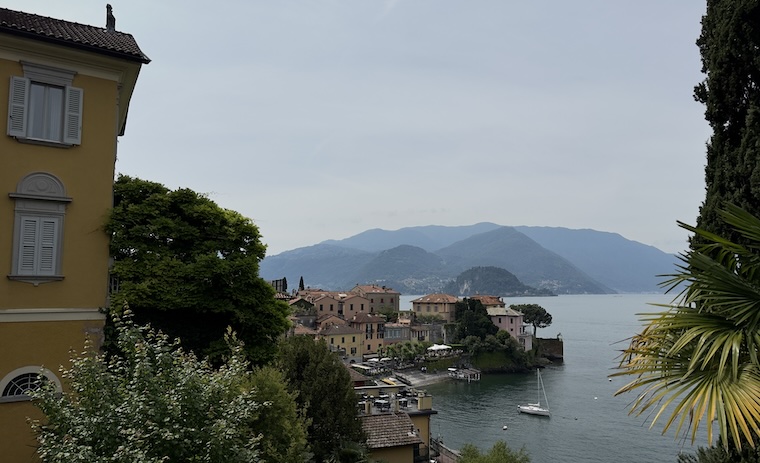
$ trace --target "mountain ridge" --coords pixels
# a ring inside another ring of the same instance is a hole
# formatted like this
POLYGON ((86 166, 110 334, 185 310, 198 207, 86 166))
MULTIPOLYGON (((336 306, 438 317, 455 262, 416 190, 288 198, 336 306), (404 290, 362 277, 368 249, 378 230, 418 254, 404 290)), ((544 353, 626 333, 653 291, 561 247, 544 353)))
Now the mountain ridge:
POLYGON ((504 226, 489 222, 481 222, 473 225, 452 227, 434 225, 405 228, 393 231, 374 229, 340 240, 330 240, 267 257, 261 262, 260 275, 266 279, 286 278, 296 282, 302 275, 307 286, 335 290, 345 289, 359 283, 385 284, 404 294, 426 294, 439 291, 468 268, 490 266, 504 269, 516 275, 523 284, 560 294, 585 294, 661 292, 657 275, 672 273, 678 257, 650 246, 627 239, 618 234, 587 229, 572 229, 557 227, 504 226))

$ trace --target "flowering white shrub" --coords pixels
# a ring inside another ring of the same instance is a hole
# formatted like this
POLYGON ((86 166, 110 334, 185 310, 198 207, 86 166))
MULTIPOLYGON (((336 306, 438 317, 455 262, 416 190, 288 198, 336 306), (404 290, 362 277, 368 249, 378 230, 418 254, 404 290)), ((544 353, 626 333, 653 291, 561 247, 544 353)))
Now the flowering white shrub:
POLYGON ((73 356, 70 368, 61 370, 68 388, 62 395, 49 384, 29 393, 47 418, 30 423, 37 434, 39 456, 44 463, 197 463, 217 463, 258 462, 258 437, 248 425, 262 404, 254 400, 254 391, 246 385, 248 364, 243 355, 241 344, 230 331, 227 336, 233 354, 217 369, 184 350, 166 336, 147 327, 135 326, 127 310, 124 315, 115 319, 118 354, 107 357, 94 351, 90 346, 83 352, 73 356))

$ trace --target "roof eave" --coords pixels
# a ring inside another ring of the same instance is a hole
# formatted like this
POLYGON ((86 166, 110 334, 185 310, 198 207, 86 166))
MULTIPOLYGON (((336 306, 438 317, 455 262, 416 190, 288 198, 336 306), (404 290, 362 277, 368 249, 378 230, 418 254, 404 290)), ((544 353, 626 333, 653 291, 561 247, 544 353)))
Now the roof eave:
POLYGON ((100 54, 108 56, 144 64, 148 64, 152 61, 143 53, 139 56, 86 44, 64 40, 59 38, 42 35, 32 32, 1 26, 0 27, 0 32, 21 37, 59 45, 100 54))

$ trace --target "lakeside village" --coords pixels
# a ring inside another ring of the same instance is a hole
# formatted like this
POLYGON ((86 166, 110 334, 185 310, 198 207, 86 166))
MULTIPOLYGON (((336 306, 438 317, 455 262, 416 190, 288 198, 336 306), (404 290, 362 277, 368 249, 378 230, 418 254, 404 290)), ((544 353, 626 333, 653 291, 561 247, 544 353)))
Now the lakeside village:
POLYGON ((347 291, 327 291, 319 289, 304 288, 288 293, 284 279, 270 282, 277 291, 277 297, 287 302, 292 309, 291 326, 287 336, 305 336, 324 340, 331 350, 341 357, 350 373, 357 396, 357 412, 368 439, 367 444, 373 459, 394 463, 433 461, 444 463, 458 461, 458 452, 445 446, 442 439, 431 436, 431 417, 437 413, 432 404, 432 398, 422 387, 436 382, 448 380, 478 381, 483 373, 499 373, 521 371, 563 359, 563 345, 561 337, 550 339, 535 338, 531 330, 533 326, 524 322, 524 313, 507 306, 500 296, 477 295, 467 298, 483 305, 500 338, 514 339, 513 346, 519 346, 517 356, 528 362, 515 363, 515 356, 502 352, 472 353, 464 345, 452 343, 456 326, 457 306, 466 300, 447 294, 430 294, 413 300, 411 309, 400 309, 400 293, 388 287, 375 285, 358 285, 347 291))

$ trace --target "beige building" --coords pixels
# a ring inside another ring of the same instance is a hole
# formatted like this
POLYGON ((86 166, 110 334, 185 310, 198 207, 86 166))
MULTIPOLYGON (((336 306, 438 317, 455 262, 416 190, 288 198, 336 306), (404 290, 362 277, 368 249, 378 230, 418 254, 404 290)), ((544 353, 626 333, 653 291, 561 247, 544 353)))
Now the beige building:
POLYGON ((368 313, 359 313, 348 319, 349 324, 353 327, 357 328, 362 334, 363 338, 363 355, 367 355, 376 354, 383 345, 384 341, 384 333, 385 317, 375 315, 368 313))
POLYGON ((337 353, 343 358, 347 360, 361 361, 363 353, 362 350, 362 341, 363 333, 358 328, 342 324, 334 324, 322 327, 318 332, 317 338, 325 340, 330 350, 337 353))
POLYGON ((446 294, 430 294, 411 301, 412 305, 412 310, 416 316, 424 315, 427 316, 436 316, 448 323, 455 321, 455 317, 456 303, 459 302, 459 298, 446 294))
POLYGON ((386 286, 370 285, 356 285, 350 292, 361 296, 369 300, 370 313, 375 313, 383 309, 387 309, 398 313, 400 306, 400 293, 386 286))

